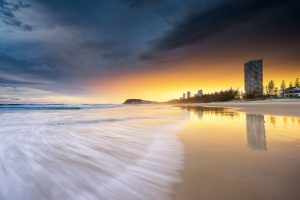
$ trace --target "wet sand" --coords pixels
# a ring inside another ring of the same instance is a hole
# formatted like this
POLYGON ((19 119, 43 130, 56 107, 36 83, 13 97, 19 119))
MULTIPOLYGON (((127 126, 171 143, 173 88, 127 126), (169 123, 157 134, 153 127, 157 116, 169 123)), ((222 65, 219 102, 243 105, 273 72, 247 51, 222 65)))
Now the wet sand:
MULTIPOLYGON (((300 102, 278 102, 274 103, 266 102, 260 103, 256 102, 246 103, 221 103, 208 104, 209 106, 213 106, 237 108, 244 112, 248 112, 247 117, 252 116, 262 116, 263 126, 263 133, 253 133, 256 134, 262 134, 267 147, 255 149, 249 140, 249 133, 251 135, 246 128, 249 122, 235 121, 224 116, 213 117, 210 112, 208 114, 207 121, 197 121, 189 122, 186 127, 178 136, 185 146, 185 166, 182 172, 182 182, 177 184, 174 189, 174 194, 172 199, 179 200, 267 200, 296 200, 300 199, 300 133, 300 117, 288 118, 291 121, 295 121, 295 125, 283 125, 276 126, 272 123, 272 119, 286 119, 286 117, 276 118, 271 116, 267 117, 262 115, 252 115, 248 113, 252 113, 300 116, 300 102), (285 128, 293 128, 293 132, 288 132, 287 137, 281 135, 285 134, 285 128)), ((246 121, 246 113, 237 115, 246 121)), ((197 104, 202 106, 207 104, 197 104)), ((205 120, 205 113, 200 116, 204 115, 205 120)))

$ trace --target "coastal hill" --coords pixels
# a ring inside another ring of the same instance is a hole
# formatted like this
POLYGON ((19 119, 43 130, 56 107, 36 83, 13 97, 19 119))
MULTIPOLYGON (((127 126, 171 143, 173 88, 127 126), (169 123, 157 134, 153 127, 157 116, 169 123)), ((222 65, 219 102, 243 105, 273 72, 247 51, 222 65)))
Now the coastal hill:
POLYGON ((151 101, 139 99, 128 99, 122 104, 155 104, 156 102, 155 101, 151 101))

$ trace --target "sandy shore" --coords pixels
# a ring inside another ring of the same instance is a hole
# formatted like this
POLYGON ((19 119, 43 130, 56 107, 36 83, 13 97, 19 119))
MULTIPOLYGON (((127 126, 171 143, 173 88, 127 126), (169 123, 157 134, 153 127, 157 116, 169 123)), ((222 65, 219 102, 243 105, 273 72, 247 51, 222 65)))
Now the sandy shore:
MULTIPOLYGON (((246 128, 242 125, 242 129, 238 129, 230 128, 236 125, 231 122, 227 124, 219 125, 218 120, 208 125, 194 123, 194 125, 190 125, 178 135, 180 139, 184 144, 186 153, 185 167, 182 173, 182 182, 176 185, 174 191, 175 191, 172 199, 179 200, 282 200, 287 199, 292 200, 296 200, 300 199, 300 160, 299 156, 300 148, 300 141, 298 140, 288 143, 280 137, 273 139, 276 128, 270 129, 266 129, 266 135, 268 146, 268 151, 254 150, 248 147, 245 143, 247 136, 246 128)), ((291 116, 300 116, 300 100, 280 101, 269 101, 223 103, 193 104, 188 105, 197 106, 226 107, 236 109, 243 112, 252 113, 278 115, 291 116)), ((293 128, 297 131, 299 124, 293 128)), ((296 118, 300 123, 300 118, 296 117, 296 118)))
POLYGON ((223 107, 237 109, 240 111, 249 113, 254 114, 267 114, 272 115, 293 116, 300 116, 300 99, 276 99, 272 100, 251 101, 245 102, 231 102, 209 103, 202 103, 184 104, 187 105, 199 106, 216 107, 223 107))

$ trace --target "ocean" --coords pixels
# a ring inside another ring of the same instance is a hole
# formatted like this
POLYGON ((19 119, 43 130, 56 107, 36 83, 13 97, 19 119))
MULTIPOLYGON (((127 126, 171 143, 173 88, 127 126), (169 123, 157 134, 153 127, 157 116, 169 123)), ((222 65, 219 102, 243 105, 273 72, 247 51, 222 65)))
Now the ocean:
POLYGON ((0 200, 100 200, 119 200, 123 199, 138 200, 152 200, 169 199, 174 184, 180 181, 179 173, 183 166, 184 153, 183 144, 178 140, 176 135, 189 115, 185 111, 169 106, 143 105, 89 105, 45 104, 0 104, 0 200))

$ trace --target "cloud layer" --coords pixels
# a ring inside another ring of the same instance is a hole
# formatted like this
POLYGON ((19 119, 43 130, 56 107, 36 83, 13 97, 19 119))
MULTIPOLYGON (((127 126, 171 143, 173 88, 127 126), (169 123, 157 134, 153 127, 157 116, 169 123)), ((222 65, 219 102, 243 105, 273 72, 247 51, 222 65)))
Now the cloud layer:
MULTIPOLYGON (((106 79, 111 76, 117 76, 124 73, 137 73, 162 67, 158 63, 154 66, 149 64, 149 60, 156 61, 166 56, 171 57, 188 54, 196 47, 199 54, 213 48, 213 44, 217 41, 219 46, 225 45, 232 41, 236 38, 238 42, 230 45, 240 46, 240 42, 251 43, 255 45, 259 45, 256 41, 262 41, 266 38, 270 37, 279 44, 293 40, 298 44, 300 31, 299 1, 293 0, 281 1, 277 0, 271 1, 251 0, 247 1, 221 0, 212 1, 204 0, 104 0, 76 0, 72 1, 58 0, 25 0, 20 2, 11 0, 0 0, 0 91, 12 91, 21 85, 29 89, 35 89, 43 91, 77 95, 85 92, 83 87, 94 80, 106 79)), ((294 50, 298 50, 295 46, 290 47, 294 50)))

